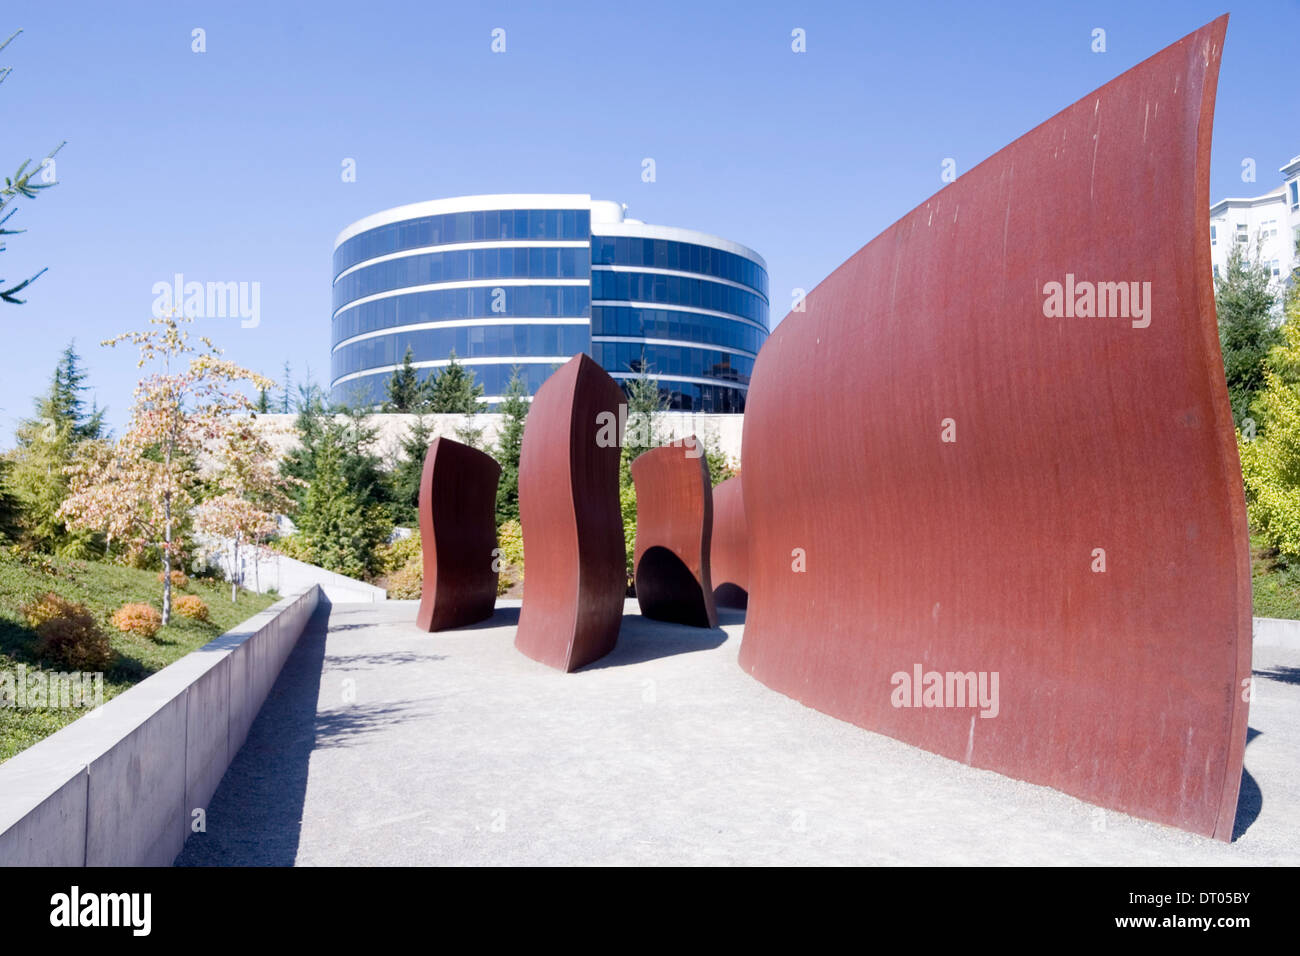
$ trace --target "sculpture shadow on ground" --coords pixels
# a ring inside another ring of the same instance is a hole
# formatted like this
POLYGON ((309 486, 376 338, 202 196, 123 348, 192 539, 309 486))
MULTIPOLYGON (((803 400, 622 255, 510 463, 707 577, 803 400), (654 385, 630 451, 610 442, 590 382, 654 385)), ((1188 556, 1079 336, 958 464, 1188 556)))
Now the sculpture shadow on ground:
MULTIPOLYGON (((1262 808, 1262 792, 1248 769, 1243 766, 1241 783, 1232 836, 1233 841, 1240 839, 1258 817, 1262 808)), ((1247 732, 1246 748, 1262 733, 1250 726, 1247 732)))
POLYGON ((1289 684, 1300 685, 1300 667, 1280 665, 1265 669, 1253 669, 1253 676, 1289 684))
POLYGON ((497 606, 494 611, 492 616, 481 621, 455 628, 448 629, 447 633, 504 627, 517 627, 521 610, 519 606, 509 606, 503 607, 497 606))
POLYGON ((636 614, 625 614, 622 619, 616 646, 609 654, 579 670, 585 672, 609 667, 626 666, 672 656, 717 648, 729 638, 721 628, 703 628, 659 621, 636 614))

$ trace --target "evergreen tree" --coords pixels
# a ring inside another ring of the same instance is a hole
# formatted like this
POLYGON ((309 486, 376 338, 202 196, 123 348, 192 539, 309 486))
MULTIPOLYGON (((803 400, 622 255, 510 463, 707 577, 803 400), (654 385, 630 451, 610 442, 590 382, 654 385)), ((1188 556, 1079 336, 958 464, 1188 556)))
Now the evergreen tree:
POLYGON ((405 351, 401 366, 394 370, 386 386, 387 399, 382 409, 386 412, 414 412, 425 403, 425 395, 413 363, 413 349, 408 345, 405 351))
POLYGON ((261 414, 267 414, 270 410, 270 406, 268 390, 264 388, 259 390, 258 399, 255 406, 256 411, 261 414))
POLYGON ((449 364, 439 373, 426 379, 424 384, 428 401, 428 411, 435 413, 451 413, 472 414, 478 411, 478 399, 484 392, 483 384, 474 385, 475 372, 459 364, 454 349, 449 356, 449 364))
POLYGON ((1251 417, 1256 397, 1264 385, 1266 359, 1271 349, 1282 340, 1273 313, 1277 300, 1270 271, 1260 258, 1260 246, 1257 242, 1253 255, 1248 256, 1242 243, 1233 242, 1226 268, 1215 280, 1219 334, 1229 395, 1235 422, 1241 428, 1244 419, 1251 417))
POLYGON ((87 391, 86 374, 73 344, 69 344, 63 351, 51 379, 49 390, 35 401, 35 416, 19 423, 16 430, 16 448, 12 454, 7 484, 17 504, 22 535, 36 547, 75 557, 84 557, 94 553, 96 536, 87 530, 70 530, 58 513, 70 490, 67 468, 73 461, 82 443, 104 437, 103 412, 96 406, 88 411, 81 393, 87 391))
POLYGON ((291 400, 292 390, 291 367, 290 362, 286 360, 283 369, 283 377, 281 404, 281 414, 289 414, 291 410, 291 400))
POLYGON ((309 561, 327 569, 356 578, 364 578, 377 572, 376 550, 388 535, 382 519, 350 486, 344 471, 344 462, 347 452, 333 424, 327 428, 328 438, 316 447, 313 457, 313 478, 305 493, 304 502, 297 524, 305 545, 305 552, 309 561))
POLYGON ((378 434, 377 429, 367 423, 365 411, 361 409, 339 410, 328 406, 319 387, 310 384, 300 387, 300 408, 296 424, 300 443, 283 458, 281 469, 283 473, 297 479, 300 483, 293 493, 301 509, 305 508, 308 491, 316 481, 318 464, 325 447, 333 448, 338 456, 335 467, 341 474, 346 487, 369 515, 382 514, 394 501, 393 490, 382 470, 380 458, 374 450, 378 434))
POLYGON ((426 419, 423 415, 418 415, 414 424, 401 443, 401 456, 390 475, 392 486, 392 504, 390 510, 395 524, 410 527, 418 526, 418 505, 419 485, 428 448, 434 437, 426 419))
POLYGON ((529 408, 527 387, 520 375, 520 369, 516 366, 498 409, 503 416, 495 450, 495 456, 502 467, 497 492, 496 517, 497 525, 519 517, 518 490, 519 465, 524 428, 529 408))
POLYGON ((627 394, 626 429, 622 437, 620 480, 620 502, 624 526, 627 570, 630 581, 633 571, 632 563, 636 523, 636 505, 635 488, 630 469, 632 461, 641 454, 658 445, 658 416, 666 407, 666 401, 660 390, 658 381, 650 377, 642 361, 638 374, 634 377, 624 380, 624 389, 627 394))

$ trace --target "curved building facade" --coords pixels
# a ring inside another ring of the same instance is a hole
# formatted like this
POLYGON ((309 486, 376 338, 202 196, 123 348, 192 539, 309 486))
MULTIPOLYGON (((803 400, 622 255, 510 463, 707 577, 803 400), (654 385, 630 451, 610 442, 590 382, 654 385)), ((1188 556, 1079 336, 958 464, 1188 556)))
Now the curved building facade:
POLYGON ((622 206, 581 195, 500 195, 436 200, 387 210, 351 224, 335 240, 330 397, 347 405, 378 405, 386 399, 386 385, 409 346, 421 378, 438 373, 453 352, 484 386, 484 401, 494 406, 518 366, 531 395, 558 365, 585 351, 621 383, 644 373, 657 379, 670 408, 711 412, 742 412, 753 362, 768 333, 767 267, 759 254, 737 243, 691 230, 649 225, 624 218, 622 206))

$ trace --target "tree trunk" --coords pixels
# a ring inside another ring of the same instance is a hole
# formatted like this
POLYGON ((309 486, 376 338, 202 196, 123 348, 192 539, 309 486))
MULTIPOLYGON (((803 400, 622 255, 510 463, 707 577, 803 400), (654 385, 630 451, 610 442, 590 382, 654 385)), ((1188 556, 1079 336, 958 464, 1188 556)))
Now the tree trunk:
POLYGON ((165 526, 164 533, 163 564, 163 598, 161 623, 165 626, 169 623, 171 610, 171 555, 170 551, 171 535, 171 508, 170 493, 166 493, 164 497, 165 526))
POLYGON ((239 561, 239 537, 237 533, 234 539, 234 556, 232 564, 231 583, 232 587, 231 592, 231 600, 234 604, 237 599, 237 592, 239 581, 242 576, 239 561))

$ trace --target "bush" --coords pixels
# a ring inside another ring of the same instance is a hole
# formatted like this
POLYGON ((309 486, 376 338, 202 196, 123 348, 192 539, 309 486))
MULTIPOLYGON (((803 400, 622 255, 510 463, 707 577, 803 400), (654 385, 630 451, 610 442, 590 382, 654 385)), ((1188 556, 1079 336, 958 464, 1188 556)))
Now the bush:
POLYGON ((113 625, 120 631, 151 639, 161 627, 161 614, 150 605, 142 603, 125 604, 115 612, 112 619, 113 625))
POLYGON ((51 592, 21 609, 29 624, 35 629, 38 640, 37 653, 43 659, 67 669, 81 671, 103 671, 111 663, 113 652, 107 636, 103 632, 94 616, 85 605, 66 600, 51 592))
POLYGON ((387 591, 389 599, 403 600, 420 598, 422 589, 422 559, 417 555, 388 577, 387 591))
POLYGON ((187 595, 179 596, 175 603, 176 611, 183 616, 194 620, 203 621, 209 620, 209 609, 206 603, 196 595, 187 595))
MULTIPOLYGON (((186 589, 189 584, 189 578, 183 571, 177 570, 170 571, 171 584, 174 589, 186 589)), ((163 583, 165 579, 164 573, 160 572, 158 576, 159 583, 163 583)))
POLYGON ((498 543, 501 561, 498 582, 498 594, 505 594, 513 585, 524 581, 524 555, 522 529, 519 521, 513 519, 502 523, 498 530, 498 543))
POLYGON ((406 567, 410 562, 419 560, 421 556, 421 540, 418 530, 413 530, 411 534, 389 544, 381 545, 377 550, 377 559, 380 570, 386 573, 396 572, 406 567))

